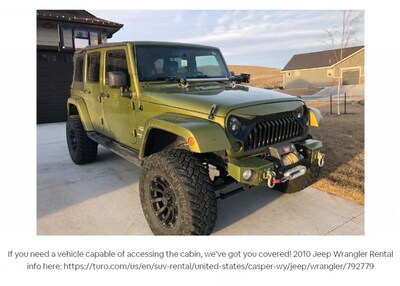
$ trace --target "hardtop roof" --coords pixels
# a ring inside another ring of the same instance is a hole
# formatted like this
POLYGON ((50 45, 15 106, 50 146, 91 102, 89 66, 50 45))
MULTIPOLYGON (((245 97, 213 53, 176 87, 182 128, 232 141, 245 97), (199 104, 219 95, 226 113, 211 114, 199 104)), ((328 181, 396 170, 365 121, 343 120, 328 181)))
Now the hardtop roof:
POLYGON ((126 42, 121 42, 109 43, 97 45, 90 45, 78 51, 75 52, 77 53, 81 53, 88 50, 91 50, 104 48, 121 46, 125 46, 129 44, 140 46, 148 45, 153 46, 172 46, 189 47, 200 48, 204 48, 219 49, 216 47, 203 45, 186 43, 176 42, 151 41, 124 41, 126 42))

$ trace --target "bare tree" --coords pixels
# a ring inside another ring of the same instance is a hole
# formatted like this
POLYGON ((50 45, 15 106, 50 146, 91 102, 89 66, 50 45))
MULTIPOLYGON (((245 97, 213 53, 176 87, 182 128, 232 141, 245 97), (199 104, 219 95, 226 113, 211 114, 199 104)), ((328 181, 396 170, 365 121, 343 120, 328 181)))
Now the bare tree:
POLYGON ((338 92, 337 95, 337 114, 340 115, 339 101, 340 99, 340 91, 342 83, 342 79, 341 66, 343 58, 343 50, 351 45, 359 43, 357 36, 360 32, 363 24, 364 15, 364 11, 352 11, 344 10, 342 17, 342 23, 338 26, 331 29, 325 29, 329 39, 328 44, 334 52, 339 71, 337 87, 338 92))

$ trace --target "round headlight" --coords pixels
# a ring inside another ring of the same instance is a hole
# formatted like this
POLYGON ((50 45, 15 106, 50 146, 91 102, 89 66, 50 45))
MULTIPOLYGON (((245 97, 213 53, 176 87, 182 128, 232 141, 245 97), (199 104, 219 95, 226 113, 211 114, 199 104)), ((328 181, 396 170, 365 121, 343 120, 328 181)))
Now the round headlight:
POLYGON ((301 107, 296 110, 295 111, 295 115, 297 119, 301 119, 303 116, 304 118, 305 110, 304 106, 301 107))
POLYGON ((236 135, 240 130, 242 126, 242 123, 238 118, 234 117, 230 117, 228 123, 228 127, 231 132, 236 135))

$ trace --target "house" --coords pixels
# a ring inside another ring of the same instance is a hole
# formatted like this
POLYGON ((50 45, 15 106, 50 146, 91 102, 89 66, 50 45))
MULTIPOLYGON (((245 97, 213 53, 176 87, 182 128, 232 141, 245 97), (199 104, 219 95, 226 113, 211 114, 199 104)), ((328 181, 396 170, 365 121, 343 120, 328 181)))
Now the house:
POLYGON ((66 101, 69 96, 72 77, 73 62, 72 61, 74 51, 82 48, 88 45, 95 45, 108 42, 106 41, 124 25, 98 18, 85 10, 37 10, 37 119, 37 123, 59 122, 66 120, 66 101))
POLYGON ((343 85, 364 84, 364 56, 365 50, 364 46, 357 46, 342 49, 342 61, 339 60, 341 52, 340 49, 330 50, 294 55, 287 64, 282 71, 283 77, 283 85, 284 89, 299 88, 322 87, 336 85, 341 77, 343 85))

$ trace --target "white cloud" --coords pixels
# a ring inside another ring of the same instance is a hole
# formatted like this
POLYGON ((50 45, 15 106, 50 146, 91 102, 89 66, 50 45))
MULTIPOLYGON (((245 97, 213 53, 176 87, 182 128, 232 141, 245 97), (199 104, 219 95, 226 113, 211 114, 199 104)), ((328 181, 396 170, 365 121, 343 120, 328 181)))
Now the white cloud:
MULTIPOLYGON (((295 11, 288 10, 282 11, 254 10, 230 10, 226 11, 216 10, 171 10, 155 11, 151 10, 141 11, 102 11, 92 11, 97 16, 125 24, 124 29, 117 33, 111 41, 144 40, 190 42, 220 47, 232 64, 254 64, 277 67, 283 67, 293 54, 326 49, 327 45, 322 42, 328 37, 324 30, 340 24, 341 12, 329 10, 323 11, 313 10, 309 11, 305 10, 295 11)), ((362 31, 358 37, 362 45, 364 38, 362 25, 362 31)))
POLYGON ((219 30, 204 36, 201 36, 183 39, 179 39, 179 41, 187 42, 210 43, 220 42, 239 41, 248 41, 255 40, 253 41, 266 40, 279 40, 283 38, 288 38, 310 36, 321 35, 322 37, 325 33, 322 29, 299 30, 294 30, 281 32, 277 33, 273 32, 264 32, 265 30, 257 26, 253 26, 245 29, 231 29, 231 30, 222 32, 219 30))

